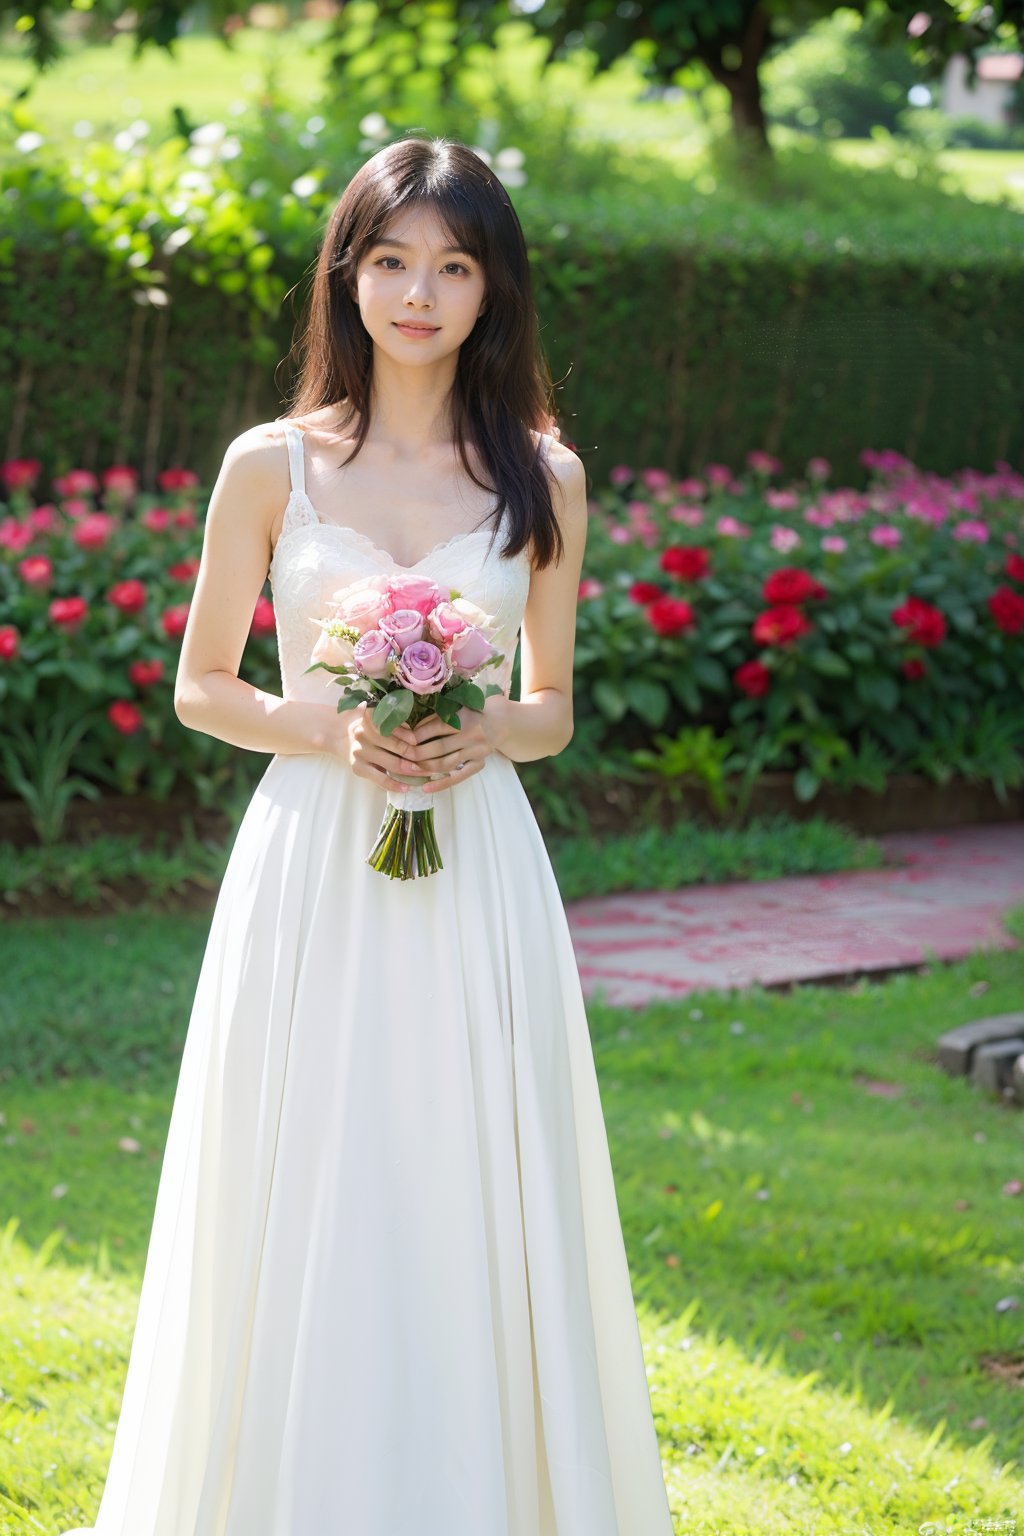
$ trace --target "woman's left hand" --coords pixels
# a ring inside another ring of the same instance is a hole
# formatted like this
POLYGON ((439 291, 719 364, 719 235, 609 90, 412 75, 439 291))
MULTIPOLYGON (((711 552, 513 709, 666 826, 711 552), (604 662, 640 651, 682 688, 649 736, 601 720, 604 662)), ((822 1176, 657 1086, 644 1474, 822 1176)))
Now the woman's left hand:
POLYGON ((460 727, 448 726, 435 714, 428 715, 414 727, 399 724, 391 735, 401 745, 411 773, 423 769, 423 789, 429 791, 446 789, 482 770, 487 757, 499 749, 505 733, 509 699, 505 694, 488 696, 482 711, 463 708, 459 713, 460 727), (430 780, 426 778, 427 773, 441 776, 430 780))

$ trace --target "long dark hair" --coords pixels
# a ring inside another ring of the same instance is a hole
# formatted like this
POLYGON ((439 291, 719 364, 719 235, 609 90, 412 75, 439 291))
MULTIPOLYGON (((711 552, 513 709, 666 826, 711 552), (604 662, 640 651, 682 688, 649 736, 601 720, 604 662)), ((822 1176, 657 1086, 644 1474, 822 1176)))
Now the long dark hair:
POLYGON ((478 154, 450 138, 396 140, 370 157, 353 176, 331 214, 319 253, 303 329, 296 346, 299 360, 290 418, 341 402, 359 414, 358 434, 347 464, 358 454, 368 434, 373 346, 354 296, 357 265, 401 209, 426 206, 433 210, 452 246, 464 249, 481 264, 485 277, 485 308, 460 348, 449 407, 453 433, 464 469, 475 484, 500 498, 490 514, 496 529, 507 510, 507 534, 500 553, 509 558, 529 545, 538 569, 561 557, 563 545, 541 446, 529 431, 557 433, 556 418, 549 406, 554 390, 541 342, 525 238, 505 187, 478 154), (465 447, 468 435, 493 483, 486 484, 475 476, 465 447))

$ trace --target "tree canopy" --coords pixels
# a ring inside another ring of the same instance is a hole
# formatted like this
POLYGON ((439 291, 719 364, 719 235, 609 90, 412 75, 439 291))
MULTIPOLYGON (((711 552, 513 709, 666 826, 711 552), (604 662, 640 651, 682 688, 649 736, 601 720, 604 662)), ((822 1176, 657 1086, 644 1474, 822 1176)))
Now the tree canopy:
MULTIPOLYGON (((491 42, 498 27, 512 19, 524 20, 549 42, 548 63, 582 48, 589 50, 600 73, 632 51, 652 83, 693 85, 702 68, 728 91, 736 136, 761 150, 769 149, 758 72, 765 55, 840 7, 838 0, 498 0, 376 0, 371 34, 376 45, 428 30, 441 19, 454 22, 457 45, 444 69, 456 69, 460 50, 472 43, 491 42)), ((92 40, 107 38, 117 29, 133 33, 136 55, 153 45, 173 52, 185 28, 200 25, 223 37, 226 48, 251 7, 228 0, 158 0, 129 7, 120 0, 0 0, 0 24, 12 25, 38 70, 51 66, 64 52, 63 32, 72 13, 81 34, 92 40)), ((1021 44, 1024 31, 1024 0, 843 0, 842 8, 861 12, 881 43, 901 42, 923 74, 938 77, 954 54, 966 57, 972 84, 981 52, 1021 44)), ((341 3, 327 42, 340 69, 345 67, 349 4, 341 3)), ((366 5, 359 6, 359 37, 366 34, 366 5)), ((301 6, 286 7, 298 20, 301 6)))

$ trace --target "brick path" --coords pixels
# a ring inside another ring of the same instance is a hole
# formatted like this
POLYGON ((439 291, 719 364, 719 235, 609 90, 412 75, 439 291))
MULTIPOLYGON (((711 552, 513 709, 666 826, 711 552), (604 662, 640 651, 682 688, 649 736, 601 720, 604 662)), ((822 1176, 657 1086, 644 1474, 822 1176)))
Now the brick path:
POLYGON ((1024 899, 1024 822, 957 827, 946 831, 882 834, 878 839, 889 857, 902 859, 902 867, 756 882, 695 885, 673 892, 630 893, 569 903, 567 910, 583 987, 588 996, 618 1006, 640 1006, 650 1001, 683 997, 694 991, 843 978, 912 966, 930 958, 960 958, 979 948, 1015 948, 999 920, 1003 911, 1024 899))

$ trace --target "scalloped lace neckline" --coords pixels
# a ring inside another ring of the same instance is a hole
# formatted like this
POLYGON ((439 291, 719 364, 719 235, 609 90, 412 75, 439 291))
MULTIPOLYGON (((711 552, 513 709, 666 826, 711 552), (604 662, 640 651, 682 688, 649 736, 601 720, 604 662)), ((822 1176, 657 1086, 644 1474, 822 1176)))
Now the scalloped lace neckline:
MULTIPOLYGON (((388 561, 396 570, 407 573, 415 571, 434 555, 462 541, 483 533, 490 537, 494 531, 491 526, 481 526, 460 532, 436 543, 414 562, 410 565, 403 565, 387 550, 379 545, 367 535, 351 527, 322 516, 305 491, 295 488, 292 492, 292 498, 301 499, 315 518, 317 526, 334 530, 347 536, 373 553, 388 561)), ((278 537, 272 561, 276 558, 278 549, 287 535, 282 534, 278 537)))

